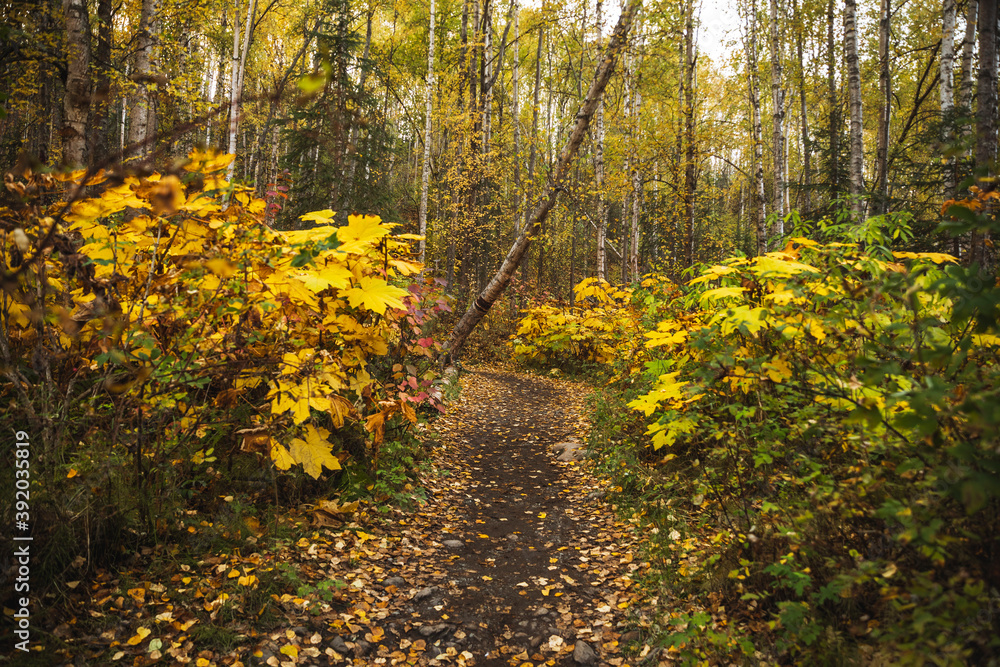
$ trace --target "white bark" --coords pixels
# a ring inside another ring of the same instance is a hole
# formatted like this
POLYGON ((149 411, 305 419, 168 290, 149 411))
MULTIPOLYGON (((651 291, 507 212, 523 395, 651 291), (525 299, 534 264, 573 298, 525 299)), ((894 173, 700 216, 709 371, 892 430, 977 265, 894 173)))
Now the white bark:
MULTIPOLYGON (((604 144, 605 140, 604 117, 604 101, 602 96, 597 105, 595 128, 596 132, 595 143, 595 176, 598 200, 597 213, 597 223, 596 276, 599 281, 606 281, 606 252, 605 248, 607 225, 607 215, 604 188, 604 144)), ((597 0, 596 11, 597 43, 598 52, 603 47, 602 28, 602 0, 597 0)))
POLYGON ((753 156, 753 189, 756 215, 755 226, 758 253, 762 254, 767 251, 766 210, 766 200, 763 173, 762 127, 761 120, 758 75, 757 46, 757 13, 756 0, 752 0, 747 17, 747 32, 744 36, 744 45, 747 59, 748 81, 748 93, 751 109, 753 156))
MULTIPOLYGON (((240 40, 238 0, 234 11, 233 36, 233 45, 230 100, 228 153, 236 155, 237 146, 238 122, 241 108, 243 80, 245 69, 247 53, 249 49, 256 6, 256 0, 249 0, 242 44, 240 40)), ((227 180, 232 180, 235 172, 236 161, 232 160, 227 171, 227 180)))
MULTIPOLYGON (((425 122, 423 160, 421 186, 421 196, 419 214, 419 233, 422 237, 426 236, 428 196, 430 171, 430 160, 434 85, 435 7, 435 0, 430 0, 430 20, 428 54, 428 69, 425 106, 426 117, 425 122)), ((419 242, 419 257, 421 263, 425 262, 426 242, 423 238, 419 242)))
POLYGON ((774 209, 777 214, 773 233, 783 234, 783 218, 786 212, 785 205, 787 182, 785 171, 785 139, 783 127, 785 114, 783 80, 783 71, 778 26, 779 16, 777 0, 770 0, 770 52, 773 132, 772 131, 774 166, 774 209))
POLYGON ((962 81, 960 87, 959 104, 965 113, 971 109, 972 95, 974 87, 973 66, 973 56, 978 16, 978 0, 969 0, 964 37, 962 45, 962 61, 961 65, 962 81))
POLYGON ((863 136, 861 86, 857 47, 856 14, 856 0, 846 0, 844 14, 845 52, 847 66, 850 119, 850 148, 849 171, 851 206, 855 221, 859 223, 863 220, 864 208, 862 193, 864 189, 863 176, 863 136))

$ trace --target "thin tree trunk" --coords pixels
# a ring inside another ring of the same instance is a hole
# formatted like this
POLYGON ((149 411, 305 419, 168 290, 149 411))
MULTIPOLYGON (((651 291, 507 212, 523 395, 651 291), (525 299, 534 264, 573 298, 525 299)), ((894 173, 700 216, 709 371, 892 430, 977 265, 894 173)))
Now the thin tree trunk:
MULTIPOLYGON (((942 43, 940 61, 940 99, 942 118, 944 122, 944 129, 942 139, 946 146, 952 142, 953 134, 947 129, 952 126, 954 102, 953 72, 954 68, 954 45, 956 10, 956 0, 944 0, 942 14, 942 43)), ((949 153, 945 155, 943 168, 944 176, 944 198, 949 199, 955 195, 955 181, 954 160, 949 153)))
POLYGON ((691 267, 694 263, 694 200, 697 183, 695 156, 694 118, 696 101, 695 78, 696 62, 697 58, 694 41, 694 0, 688 0, 686 34, 686 86, 685 131, 687 143, 685 165, 685 242, 686 267, 691 267))
POLYGON ((111 0, 98 0, 97 10, 98 28, 98 37, 94 60, 97 70, 93 96, 91 102, 92 117, 90 123, 92 129, 89 139, 89 158, 91 167, 106 161, 111 154, 111 133, 109 125, 109 113, 111 109, 111 85, 110 72, 112 67, 113 13, 113 5, 111 0))
POLYGON ((796 18, 796 42, 799 73, 800 120, 803 162, 803 204, 800 211, 805 215, 809 215, 812 209, 811 194, 812 185, 810 135, 807 112, 806 91, 803 51, 803 19, 799 16, 797 0, 793 0, 793 14, 796 18))
POLYGON ((65 0, 63 6, 66 25, 67 59, 66 93, 64 98, 63 153, 63 162, 74 167, 87 165, 87 124, 91 98, 90 83, 91 38, 88 7, 84 0, 65 0))
MULTIPOLYGON (((512 105, 511 114, 514 138, 514 162, 515 184, 520 191, 522 187, 521 172, 521 146, 519 80, 520 43, 519 20, 520 8, 519 3, 515 0, 514 5, 514 41, 515 47, 512 68, 512 105)), ((515 221, 515 228, 519 230, 519 225, 515 221)))
POLYGON ((152 82, 151 71, 151 63, 158 38, 159 0, 142 0, 142 4, 136 50, 133 61, 131 79, 138 84, 138 90, 129 117, 128 144, 135 147, 135 154, 143 156, 151 151, 149 144, 156 132, 156 115, 154 94, 150 87, 152 82))
POLYGON ((620 54, 627 40, 627 36, 633 20, 641 4, 640 0, 631 0, 622 10, 619 20, 583 104, 576 116, 577 121, 553 168, 545 194, 538 202, 496 274, 456 325, 446 345, 442 361, 446 363, 460 351, 467 337, 508 285, 514 273, 524 257, 537 231, 556 202, 558 195, 565 183, 572 163, 620 54))
MULTIPOLYGON (((607 228, 607 216, 604 187, 605 172, 604 155, 605 132, 604 127, 604 101, 602 96, 598 103, 596 114, 595 175, 598 202, 597 207, 596 254, 596 277, 598 281, 606 281, 606 252, 605 248, 607 228)), ((603 48, 602 25, 603 18, 602 11, 602 0, 597 0, 596 10, 597 43, 598 49, 603 48)))
POLYGON ((974 77, 973 76, 973 52, 975 43, 979 6, 978 0, 968 0, 968 4, 965 31, 962 47, 962 60, 961 65, 962 79, 959 96, 959 104, 963 113, 968 114, 971 110, 974 77))
POLYGON ((891 87, 889 53, 891 13, 890 0, 881 0, 879 31, 879 80, 880 102, 876 152, 876 173, 875 192, 876 212, 885 213, 888 209, 888 145, 891 114, 891 87))
POLYGON ((772 233, 779 235, 783 234, 783 220, 785 213, 785 191, 787 187, 785 171, 785 139, 783 127, 785 113, 781 48, 778 29, 779 13, 777 0, 770 0, 770 53, 772 105, 772 132, 774 167, 774 182, 773 186, 774 208, 776 215, 772 233))
POLYGON ((426 117, 425 122, 423 158, 421 184, 421 195, 419 213, 419 234, 422 238, 419 242, 419 261, 424 264, 426 250, 427 210, 430 173, 430 161, 434 86, 435 8, 435 0, 430 0, 430 19, 428 53, 428 69, 425 108, 426 117))
MULTIPOLYGON (((358 190, 354 182, 360 154, 357 147, 359 124, 355 119, 351 125, 348 145, 350 152, 348 172, 346 183, 352 196, 358 190)), ((359 99, 364 98, 366 82, 369 71, 369 60, 374 10, 370 10, 367 15, 366 26, 366 36, 360 63, 361 68, 357 94, 359 99)), ((351 200, 346 200, 345 204, 353 204, 351 200)), ((429 140, 424 141, 429 144, 429 140)))
MULTIPOLYGON (((979 65, 976 119, 976 151, 975 158, 977 168, 986 170, 986 177, 996 174, 997 142, 997 23, 997 0, 985 0, 979 6, 979 65)), ((987 233, 976 229, 971 235, 969 259, 970 263, 990 264, 986 246, 987 233)), ((994 189, 991 179, 980 182, 981 189, 988 191, 994 189)))
POLYGON ((753 194, 755 217, 755 233, 758 255, 767 252, 766 203, 763 170, 762 124, 761 119, 758 76, 757 49, 757 11, 756 0, 752 0, 748 13, 748 24, 744 47, 746 51, 748 75, 748 89, 751 112, 753 152, 753 194))
POLYGON ((840 134, 840 105, 837 92, 836 77, 836 63, 834 29, 835 19, 834 0, 828 0, 827 13, 827 75, 829 106, 830 157, 831 199, 839 196, 840 189, 839 174, 840 170, 839 157, 840 146, 839 142, 840 134))
POLYGON ((857 49, 856 14, 856 0, 845 0, 844 21, 845 43, 845 56, 847 64, 850 117, 850 160, 849 165, 851 208, 856 223, 863 222, 864 204, 862 200, 862 194, 864 190, 863 175, 863 142, 862 107, 860 73, 857 49))
MULTIPOLYGON (((229 136, 228 153, 236 155, 237 146, 238 122, 241 109, 243 80, 247 54, 251 40, 256 4, 256 0, 249 0, 246 21, 244 26, 242 46, 239 41, 238 8, 234 13, 234 35, 232 64, 233 72, 231 78, 232 83, 229 119, 229 136)), ((231 181, 235 173, 236 159, 229 163, 226 179, 231 181)))

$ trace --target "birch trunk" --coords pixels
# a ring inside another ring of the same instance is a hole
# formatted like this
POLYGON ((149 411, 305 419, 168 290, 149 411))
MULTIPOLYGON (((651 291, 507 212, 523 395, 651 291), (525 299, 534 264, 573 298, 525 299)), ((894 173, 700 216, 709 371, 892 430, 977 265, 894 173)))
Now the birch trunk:
POLYGON ((694 216, 694 199, 697 182, 695 158, 694 125, 694 113, 696 101, 696 53, 694 39, 694 0, 688 0, 686 34, 686 72, 685 76, 686 84, 685 132, 687 145, 685 163, 685 196, 686 200, 685 223, 686 267, 692 267, 694 262, 694 240, 693 236, 694 216))
POLYGON ((845 43, 845 55, 847 66, 850 119, 850 149, 849 176, 852 214, 856 223, 862 223, 864 214, 864 206, 862 195, 864 189, 863 176, 863 145, 862 106, 860 76, 857 48, 856 15, 856 0, 845 0, 844 21, 845 43))
POLYGON ((63 153, 63 161, 72 167, 86 166, 87 126, 91 98, 90 83, 90 43, 91 39, 88 8, 85 0, 65 0, 63 7, 66 25, 67 57, 66 93, 64 98, 63 153))
POLYGON ((755 230, 758 255, 767 252, 766 201, 763 172, 763 163, 762 130, 759 93, 757 53, 757 11, 756 0, 753 0, 749 8, 747 32, 744 46, 746 51, 748 75, 748 91, 751 110, 753 154, 753 194, 755 217, 755 230))
MULTIPOLYGON (((940 61, 940 86, 939 90, 942 116, 945 124, 942 139, 945 145, 952 143, 953 135, 948 129, 952 124, 952 115, 954 107, 954 92, 953 81, 954 59, 954 44, 956 13, 956 5, 955 0, 944 0, 942 14, 942 43, 940 61)), ((954 159, 950 154, 946 154, 943 167, 944 175, 944 198, 949 199, 955 195, 955 182, 954 159)))
POLYGON ((881 0, 879 30, 879 81, 880 103, 876 150, 876 165, 875 200, 877 213, 885 213, 888 209, 888 145, 891 114, 891 86, 889 52, 891 13, 890 0, 881 0))
POLYGON ((785 214, 785 191, 787 187, 785 172, 785 139, 783 127, 785 114, 782 64, 781 57, 781 45, 778 28, 779 14, 777 0, 770 0, 770 52, 772 107, 772 132, 774 167, 774 183, 773 187, 774 207, 776 216, 772 232, 778 235, 783 234, 783 218, 785 214))
MULTIPOLYGON (((812 208, 811 199, 812 184, 810 138, 807 110, 805 77, 803 51, 803 23, 801 18, 797 18, 796 35, 796 43, 799 74, 800 120, 803 163, 803 198, 802 213, 807 217, 810 213, 812 208)), ((793 14, 798 17, 798 5, 797 0, 793 0, 793 14)))
POLYGON ((528 223, 520 232, 498 271, 456 325, 446 345, 442 361, 446 363, 457 355, 469 334, 503 292, 523 259, 538 229, 555 204, 559 192, 563 189, 572 163, 582 141, 618 58, 627 40, 628 33, 635 15, 641 5, 640 0, 630 0, 628 4, 624 7, 607 49, 602 58, 584 102, 576 116, 576 123, 553 168, 545 195, 541 197, 528 218, 528 223))
POLYGON ((131 79, 139 85, 129 116, 128 144, 139 157, 150 153, 150 143, 156 131, 156 115, 153 91, 149 88, 151 81, 151 65, 158 36, 158 26, 159 0, 142 0, 142 4, 136 49, 133 61, 131 79))
POLYGON ((840 115, 840 105, 837 92, 836 77, 836 63, 834 29, 835 17, 834 6, 834 0, 828 0, 827 11, 827 42, 826 55, 829 113, 831 198, 835 198, 839 195, 840 189, 839 171, 840 167, 839 161, 840 115))
POLYGON ((979 7, 978 0, 969 0, 968 4, 964 37, 962 47, 962 60, 961 64, 962 80, 960 88, 959 103, 963 113, 968 113, 971 109, 973 85, 973 53, 975 41, 979 7))
MULTIPOLYGON (((231 90, 229 118, 229 132, 228 153, 236 155, 237 146, 238 122, 241 108, 243 80, 247 54, 250 44, 256 5, 256 0, 249 0, 246 21, 244 25, 243 40, 241 45, 238 20, 238 3, 234 12, 234 29, 231 86, 231 90)), ((236 159, 229 163, 227 174, 227 180, 231 181, 235 173, 236 159)))
POLYGON ((425 108, 426 117, 425 122, 420 206, 419 211, 419 234, 422 238, 419 242, 419 262, 425 263, 426 244, 427 214, 430 169, 430 162, 434 83, 435 11, 435 0, 430 0, 430 18, 428 56, 428 69, 425 108))
MULTIPOLYGON (((599 100, 596 112, 595 163, 595 177, 598 201, 597 207, 596 254, 596 277, 598 281, 606 281, 606 249, 607 215, 604 188, 605 171, 604 166, 604 144, 605 140, 604 119, 604 101, 602 95, 599 100)), ((597 0, 596 11, 597 45, 599 50, 603 47, 602 24, 603 20, 602 9, 602 0, 597 0)))

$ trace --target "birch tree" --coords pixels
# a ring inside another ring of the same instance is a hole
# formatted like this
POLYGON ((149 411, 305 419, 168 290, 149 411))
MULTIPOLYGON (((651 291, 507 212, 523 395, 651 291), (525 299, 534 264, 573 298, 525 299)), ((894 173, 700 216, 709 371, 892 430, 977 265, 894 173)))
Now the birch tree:
POLYGON ((422 238, 419 242, 419 256, 421 264, 425 262, 426 250, 427 212, 430 171, 431 141, 433 105, 434 77, 435 13, 435 0, 430 0, 430 19, 428 45, 428 69, 425 99, 425 119, 420 208, 419 209, 419 234, 422 238))
POLYGON ((743 36, 747 62, 747 75, 748 93, 751 115, 751 138, 753 146, 752 154, 753 190, 757 252, 762 254, 767 251, 766 210, 766 202, 763 171, 763 148, 758 76, 757 48, 757 9, 756 0, 752 0, 747 11, 745 32, 743 36))
POLYGON ((72 166, 86 165, 87 125, 91 97, 90 88, 90 32, 89 15, 86 2, 82 0, 65 0, 63 6, 66 25, 67 53, 66 76, 66 93, 64 99, 63 161, 72 166))
POLYGON ((770 0, 770 52, 772 107, 772 130, 774 170, 774 208, 776 215, 773 232, 779 235, 783 234, 783 218, 786 212, 786 200, 787 180, 785 170, 785 138, 783 125, 785 116, 785 92, 783 88, 782 45, 779 33, 779 9, 777 0, 770 0))
POLYGON ((563 190, 574 159, 624 46, 634 18, 641 4, 641 0, 631 0, 623 7, 619 20, 611 36, 607 49, 604 53, 584 101, 576 116, 576 122, 551 171, 545 193, 538 201, 503 261, 500 268, 455 326, 442 354, 442 362, 446 364, 458 354, 470 333, 504 291, 527 252, 540 227, 555 204, 559 194, 563 190))
MULTIPOLYGON (((940 84, 939 88, 941 111, 944 122, 943 140, 946 145, 950 143, 953 137, 947 129, 951 124, 951 118, 954 107, 954 90, 953 83, 956 6, 955 0, 943 0, 942 17, 942 41, 939 71, 940 84)), ((955 184, 954 159, 951 155, 946 155, 943 167, 944 177, 944 197, 949 198, 954 196, 955 184)))
POLYGON ((852 212, 855 222, 861 223, 864 215, 864 206, 862 195, 864 189, 863 178, 863 135, 861 85, 857 46, 856 13, 856 0, 846 0, 844 12, 845 56, 847 67, 847 77, 850 117, 850 145, 849 180, 852 212))
MULTIPOLYGON (((596 268, 596 276, 599 281, 606 281, 606 252, 605 248, 607 227, 607 215, 604 188, 605 173, 604 156, 605 131, 604 124, 604 101, 602 95, 598 101, 596 112, 595 133, 595 177, 597 193, 596 268)), ((602 25, 603 21, 602 8, 602 0, 597 0, 596 11, 597 46, 598 50, 603 49, 602 25)))
POLYGON ((135 147, 136 154, 142 156, 150 152, 151 148, 150 143, 156 131, 156 116, 154 92, 150 85, 156 81, 152 76, 151 65, 154 57, 159 34, 158 26, 159 0, 142 0, 141 12, 138 33, 136 39, 137 45, 133 58, 131 79, 139 85, 129 114, 128 133, 128 145, 135 147))
MULTIPOLYGON (((237 139, 238 123, 242 102, 242 89, 247 55, 251 42, 256 5, 256 0, 249 0, 247 7, 247 15, 244 27, 242 43, 240 39, 239 16, 239 4, 236 0, 233 17, 233 45, 231 69, 231 81, 229 119, 228 152, 235 155, 237 148, 237 139)), ((227 180, 232 181, 235 171, 236 162, 234 159, 229 165, 227 172, 227 180)))

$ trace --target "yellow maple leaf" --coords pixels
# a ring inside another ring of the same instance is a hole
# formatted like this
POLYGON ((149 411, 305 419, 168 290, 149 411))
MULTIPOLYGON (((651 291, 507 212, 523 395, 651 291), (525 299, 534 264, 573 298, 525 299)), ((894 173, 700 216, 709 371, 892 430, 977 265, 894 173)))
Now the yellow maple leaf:
POLYGON ((776 357, 770 361, 763 364, 763 368, 766 372, 769 378, 774 382, 779 383, 792 376, 792 371, 788 363, 779 357, 776 357))
POLYGON ((400 299, 408 294, 405 290, 390 285, 384 280, 365 276, 359 280, 358 285, 344 292, 352 308, 363 307, 379 314, 384 314, 387 306, 398 309, 404 309, 404 305, 400 299))
POLYGON ((285 447, 276 441, 272 439, 271 444, 270 455, 276 467, 281 470, 288 470, 295 462, 291 455, 285 447))
POLYGON ((341 467, 338 460, 331 453, 332 446, 327 439, 330 432, 324 428, 317 428, 310 424, 306 428, 306 440, 296 438, 291 441, 289 451, 292 458, 298 463, 302 464, 305 472, 315 479, 319 477, 324 466, 331 470, 339 470, 341 467))
POLYGON ((337 236, 342 245, 337 249, 343 252, 349 252, 357 254, 362 254, 372 246, 377 240, 390 232, 389 227, 381 224, 379 216, 355 216, 348 217, 348 225, 337 229, 337 236))

